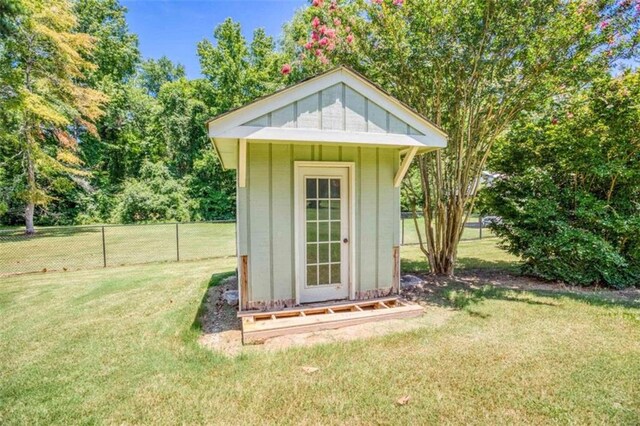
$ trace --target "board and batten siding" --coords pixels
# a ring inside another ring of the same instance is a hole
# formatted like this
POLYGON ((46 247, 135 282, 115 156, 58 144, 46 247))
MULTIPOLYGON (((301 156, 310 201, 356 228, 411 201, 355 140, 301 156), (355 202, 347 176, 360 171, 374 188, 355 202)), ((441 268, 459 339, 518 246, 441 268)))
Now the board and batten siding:
POLYGON ((246 126, 262 127, 295 128, 373 133, 385 133, 419 135, 418 131, 385 109, 346 85, 341 83, 329 87, 316 93, 291 103, 283 107, 245 123, 246 126))
POLYGON ((249 143, 247 153, 247 183, 245 188, 238 187, 238 256, 248 255, 248 301, 256 304, 278 301, 286 304, 295 299, 295 251, 296 243, 294 236, 294 161, 337 161, 354 162, 355 192, 354 196, 355 220, 355 287, 356 296, 390 288, 393 280, 393 247, 399 245, 400 235, 400 190, 393 185, 394 176, 399 166, 399 153, 397 149, 370 147, 350 147, 330 145, 278 143, 249 143))

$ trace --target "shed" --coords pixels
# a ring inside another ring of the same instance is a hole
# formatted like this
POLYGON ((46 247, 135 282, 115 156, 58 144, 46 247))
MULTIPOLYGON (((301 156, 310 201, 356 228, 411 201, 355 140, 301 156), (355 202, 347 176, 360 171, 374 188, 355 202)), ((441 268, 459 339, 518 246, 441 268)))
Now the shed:
POLYGON ((414 155, 446 147, 446 134, 429 120, 388 94, 358 73, 346 67, 337 67, 207 121, 208 133, 224 168, 237 170, 237 247, 240 299, 240 310, 274 310, 308 303, 344 300, 363 300, 391 295, 399 290, 400 246, 400 185, 414 155))

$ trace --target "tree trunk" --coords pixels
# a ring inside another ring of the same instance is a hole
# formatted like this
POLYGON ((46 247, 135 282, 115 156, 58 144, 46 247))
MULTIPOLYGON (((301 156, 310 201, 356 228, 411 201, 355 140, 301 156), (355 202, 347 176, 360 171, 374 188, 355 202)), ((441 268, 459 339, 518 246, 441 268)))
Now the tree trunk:
POLYGON ((33 157, 30 151, 31 145, 30 134, 25 130, 25 137, 27 141, 27 147, 25 150, 25 157, 27 181, 27 186, 28 190, 27 199, 25 210, 25 231, 27 235, 31 235, 35 234, 34 221, 35 202, 37 190, 35 172, 35 166, 33 157))
POLYGON ((27 235, 31 235, 35 234, 34 221, 34 214, 35 204, 32 202, 28 202, 26 207, 25 210, 25 221, 26 231, 25 231, 27 235))
MULTIPOLYGON (((424 155, 419 158, 419 164, 422 190, 424 194, 424 207, 423 211, 425 240, 420 239, 421 250, 425 253, 430 266, 430 272, 435 275, 453 276, 457 257, 457 249, 469 214, 473 207, 479 179, 479 173, 460 173, 443 159, 439 151, 433 155, 424 155)), ((482 161, 478 169, 484 165, 482 161)))

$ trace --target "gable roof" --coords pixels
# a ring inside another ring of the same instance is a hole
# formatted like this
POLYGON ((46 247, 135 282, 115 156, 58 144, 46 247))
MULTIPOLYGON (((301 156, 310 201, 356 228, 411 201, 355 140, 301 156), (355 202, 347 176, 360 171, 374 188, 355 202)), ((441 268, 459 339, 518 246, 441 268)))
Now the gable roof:
POLYGON ((285 141, 304 143, 327 143, 390 146, 401 148, 417 147, 421 152, 445 147, 447 135, 438 126, 355 71, 343 65, 255 100, 243 106, 226 112, 207 121, 208 133, 225 167, 233 168, 236 161, 238 139, 245 139, 252 142, 285 141))

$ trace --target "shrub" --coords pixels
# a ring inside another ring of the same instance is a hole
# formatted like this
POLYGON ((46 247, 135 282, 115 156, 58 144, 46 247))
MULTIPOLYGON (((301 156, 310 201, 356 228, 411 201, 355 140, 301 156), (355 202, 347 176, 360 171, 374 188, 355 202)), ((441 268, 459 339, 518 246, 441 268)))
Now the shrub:
POLYGON ((550 280, 561 280, 571 284, 584 285, 602 284, 617 287, 640 284, 640 153, 638 138, 640 131, 640 74, 636 73, 613 78, 607 76, 595 81, 591 87, 549 107, 541 113, 525 115, 498 145, 495 157, 491 159, 490 166, 502 176, 482 191, 480 200, 483 213, 502 215, 503 223, 492 225, 504 248, 523 258, 523 272, 550 280))
POLYGON ((112 214, 112 221, 120 223, 167 221, 189 221, 191 216, 192 203, 189 198, 186 186, 180 181, 172 177, 164 163, 157 163, 145 162, 140 171, 140 177, 136 179, 127 179, 124 184, 123 190, 117 197, 116 205, 112 214))

